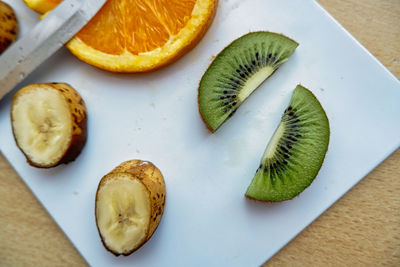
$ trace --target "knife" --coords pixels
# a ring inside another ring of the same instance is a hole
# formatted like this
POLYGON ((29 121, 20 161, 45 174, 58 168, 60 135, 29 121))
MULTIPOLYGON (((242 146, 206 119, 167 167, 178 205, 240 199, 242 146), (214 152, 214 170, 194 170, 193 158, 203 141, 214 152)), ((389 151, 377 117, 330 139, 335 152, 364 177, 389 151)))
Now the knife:
POLYGON ((53 54, 75 35, 98 11, 107 0, 64 0, 54 9, 27 34, 7 49, 0 57, 0 100, 18 84, 42 63, 53 54))

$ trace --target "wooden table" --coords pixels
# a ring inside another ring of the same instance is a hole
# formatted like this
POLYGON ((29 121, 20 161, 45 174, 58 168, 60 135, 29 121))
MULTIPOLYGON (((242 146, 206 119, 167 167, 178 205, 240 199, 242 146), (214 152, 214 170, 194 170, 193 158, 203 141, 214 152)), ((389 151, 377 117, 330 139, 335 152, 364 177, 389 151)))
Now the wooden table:
MULTIPOLYGON (((306 229, 269 261, 265 266, 400 266, 400 148, 306 229)), ((0 266, 83 266, 87 264, 3 157, 0 154, 0 266)), ((324 7, 400 80, 400 0, 318 0, 324 7)))

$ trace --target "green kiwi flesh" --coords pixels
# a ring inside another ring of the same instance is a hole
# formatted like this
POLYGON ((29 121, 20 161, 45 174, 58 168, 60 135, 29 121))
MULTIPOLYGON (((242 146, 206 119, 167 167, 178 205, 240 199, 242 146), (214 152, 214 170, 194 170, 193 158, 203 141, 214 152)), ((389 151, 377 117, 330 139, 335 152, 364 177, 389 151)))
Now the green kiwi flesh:
POLYGON ((204 121, 211 132, 215 131, 230 117, 231 117, 244 100, 266 79, 283 63, 287 61, 298 45, 298 43, 281 34, 260 31, 247 34, 235 40, 222 51, 218 54, 204 74, 200 82, 198 94, 198 102, 201 115, 204 121))
POLYGON ((299 194, 313 182, 321 167, 325 157, 328 147, 330 135, 329 121, 323 108, 315 96, 307 89, 298 84, 294 91, 289 105, 283 115, 280 123, 267 146, 258 169, 251 183, 246 192, 246 196, 250 198, 265 201, 282 201, 291 199, 299 194))

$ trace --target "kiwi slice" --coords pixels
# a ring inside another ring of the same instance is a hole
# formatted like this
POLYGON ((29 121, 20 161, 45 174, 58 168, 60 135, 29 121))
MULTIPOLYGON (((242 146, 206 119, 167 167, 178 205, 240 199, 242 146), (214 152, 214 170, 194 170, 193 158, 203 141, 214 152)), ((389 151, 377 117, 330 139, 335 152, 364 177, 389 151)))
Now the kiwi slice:
POLYGON ((247 34, 235 40, 221 52, 217 56, 211 64, 203 76, 200 82, 198 94, 198 102, 201 115, 208 128, 213 132, 217 130, 228 118, 232 116, 243 101, 267 78, 283 63, 287 60, 299 44, 283 35, 271 32, 262 32, 260 31, 247 34))
POLYGON ((258 169, 246 193, 247 197, 254 199, 266 201, 282 201, 290 199, 298 195, 313 182, 319 171, 323 163, 328 146, 330 134, 329 122, 325 112, 316 97, 307 89, 299 85, 295 89, 289 105, 283 115, 280 123, 267 146, 258 169))

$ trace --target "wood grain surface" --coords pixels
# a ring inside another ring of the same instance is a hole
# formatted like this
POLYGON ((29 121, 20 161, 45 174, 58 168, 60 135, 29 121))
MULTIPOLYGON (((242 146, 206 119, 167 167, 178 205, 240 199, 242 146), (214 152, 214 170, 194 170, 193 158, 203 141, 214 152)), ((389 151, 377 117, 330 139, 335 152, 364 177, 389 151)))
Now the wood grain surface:
MULTIPOLYGON (((358 184, 270 260, 264 266, 400 266, 400 148, 358 184)), ((83 266, 88 265, 4 158, 0 154, 0 266, 83 266)), ((400 80, 400 0, 318 0, 326 9, 400 80)))

